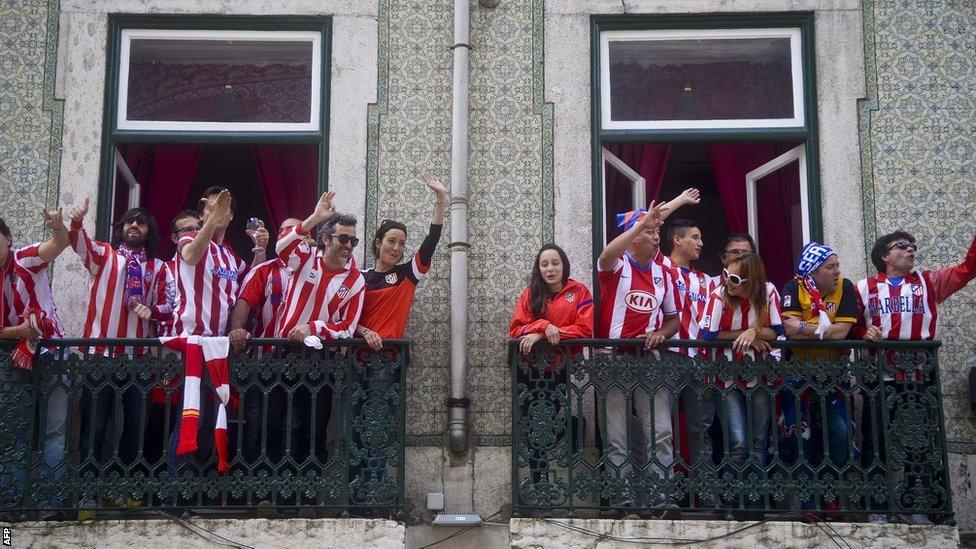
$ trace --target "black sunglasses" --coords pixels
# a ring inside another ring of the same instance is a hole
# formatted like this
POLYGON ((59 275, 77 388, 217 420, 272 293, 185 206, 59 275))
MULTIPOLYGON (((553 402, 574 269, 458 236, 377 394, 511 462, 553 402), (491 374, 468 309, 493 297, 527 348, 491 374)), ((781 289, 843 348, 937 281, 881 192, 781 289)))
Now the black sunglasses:
POLYGON ((892 245, 888 248, 888 251, 891 251, 892 249, 896 249, 908 251, 909 250, 913 252, 917 250, 917 245, 913 243, 907 242, 899 242, 892 245))
POLYGON ((185 227, 178 229, 177 228, 176 234, 181 234, 185 232, 196 232, 200 230, 202 228, 199 226, 191 226, 189 227, 185 227))
POLYGON ((330 235, 330 238, 334 238, 338 240, 342 245, 350 245, 354 247, 358 245, 359 241, 360 241, 358 237, 342 234, 338 235, 330 235))

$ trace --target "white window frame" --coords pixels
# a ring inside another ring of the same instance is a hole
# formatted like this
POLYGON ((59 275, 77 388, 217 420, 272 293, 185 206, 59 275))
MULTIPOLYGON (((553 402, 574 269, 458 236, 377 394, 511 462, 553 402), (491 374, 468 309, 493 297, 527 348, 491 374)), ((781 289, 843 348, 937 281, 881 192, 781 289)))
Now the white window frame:
POLYGON ((757 187, 760 179, 794 162, 798 162, 800 193, 800 207, 802 231, 802 242, 810 242, 808 186, 805 145, 799 145, 747 173, 745 177, 746 182, 748 230, 758 247, 759 243, 757 187))
MULTIPOLYGON (((605 147, 601 147, 603 204, 607 204, 607 166, 608 164, 619 171, 631 182, 632 190, 632 206, 634 210, 644 207, 647 204, 646 199, 646 183, 644 178, 637 172, 605 147)), ((603 242, 605 247, 607 243, 606 229, 603 227, 603 242)))
POLYGON ((322 34, 315 31, 273 31, 124 29, 121 34, 117 113, 117 129, 122 130, 138 130, 192 132, 219 131, 252 132, 304 132, 320 130, 322 64, 321 47, 322 34), (287 122, 208 122, 186 121, 135 121, 126 119, 131 40, 154 39, 226 41, 230 40, 282 42, 308 42, 312 45, 311 104, 310 121, 297 123, 287 122))
POLYGON ((602 32, 600 38, 601 121, 603 129, 622 130, 725 129, 732 128, 784 128, 803 127, 805 123, 804 108, 804 90, 801 39, 801 30, 797 28, 749 28, 745 29, 680 29, 609 31, 602 32), (790 39, 793 102, 794 117, 790 118, 699 120, 612 120, 611 115, 610 60, 609 51, 610 42, 680 40, 747 39, 752 38, 786 38, 790 39))

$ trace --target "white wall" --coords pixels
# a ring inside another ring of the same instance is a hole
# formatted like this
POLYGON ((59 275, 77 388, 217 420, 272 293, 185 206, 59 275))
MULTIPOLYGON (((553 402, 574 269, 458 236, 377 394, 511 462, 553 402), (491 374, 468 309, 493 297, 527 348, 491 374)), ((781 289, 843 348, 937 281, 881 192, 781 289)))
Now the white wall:
MULTIPOLYGON (((260 0, 61 0, 57 96, 64 100, 63 160, 61 165, 60 204, 69 205, 88 198, 93 205, 97 202, 102 134, 108 16, 113 13, 137 14, 280 15, 332 16, 332 52, 330 105, 329 186, 338 193, 337 203, 340 209, 360 214, 364 211, 366 170, 366 109, 368 103, 375 102, 377 57, 377 0, 295 0, 278 3, 260 0)), ((80 263, 67 255, 54 266, 53 289, 58 298, 59 313, 70 335, 80 334, 87 300, 88 278, 80 263)), ((95 227, 96 216, 90 214, 86 222, 91 230, 95 227)))

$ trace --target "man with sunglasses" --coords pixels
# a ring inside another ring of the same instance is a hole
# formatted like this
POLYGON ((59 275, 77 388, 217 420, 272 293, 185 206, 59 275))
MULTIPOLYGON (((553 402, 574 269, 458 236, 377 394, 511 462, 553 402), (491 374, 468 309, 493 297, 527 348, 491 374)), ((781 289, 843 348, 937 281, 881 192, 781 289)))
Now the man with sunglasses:
MULTIPOLYGON (((972 242, 964 261, 958 265, 935 270, 925 270, 915 267, 917 246, 914 236, 904 231, 896 231, 879 237, 871 251, 871 261, 879 273, 856 283, 856 293, 864 330, 863 339, 874 342, 906 340, 934 340, 938 334, 938 305, 976 278, 976 236, 972 242)), ((888 394, 898 394, 903 390, 910 374, 914 379, 914 385, 926 385, 931 382, 921 370, 911 371, 900 365, 894 368, 894 380, 888 372, 883 375, 888 394)), ((864 441, 864 457, 871 460, 877 452, 882 460, 886 452, 885 444, 875 444, 875 437, 882 441, 888 438, 873 433, 875 427, 870 418, 881 418, 879 409, 872 413, 865 410, 864 441)), ((930 518, 921 514, 902 515, 904 522, 918 524, 931 524, 930 518)), ((896 484, 904 475, 905 471, 891 471, 889 481, 896 484)), ((886 522, 883 515, 871 515, 872 522, 886 522)), ((905 482, 910 485, 923 480, 916 477, 905 482)), ((875 406, 880 407, 881 403, 876 401, 875 406)))
MULTIPOLYGON (((362 311, 365 286, 365 279, 356 267, 352 254, 359 240, 356 236, 356 218, 347 214, 337 213, 333 204, 334 192, 325 192, 319 200, 313 212, 303 221, 280 238, 276 246, 278 256, 293 274, 278 322, 278 336, 316 346, 316 340, 331 341, 353 337, 362 311), (318 247, 309 249, 302 245, 310 231, 324 221, 318 247)), ((332 393, 329 384, 323 383, 317 388, 305 386, 294 392, 291 428, 292 436, 291 456, 299 462, 303 461, 312 449, 317 462, 312 468, 326 464, 325 431, 331 412, 332 393), (315 439, 311 441, 311 432, 315 432, 315 439)))

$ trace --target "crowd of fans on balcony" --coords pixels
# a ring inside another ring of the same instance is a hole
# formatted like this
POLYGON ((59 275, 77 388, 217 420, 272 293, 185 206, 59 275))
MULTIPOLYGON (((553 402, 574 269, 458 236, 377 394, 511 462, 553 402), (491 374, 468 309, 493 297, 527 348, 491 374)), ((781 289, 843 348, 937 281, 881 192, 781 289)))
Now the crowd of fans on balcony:
MULTIPOLYGON (((168 262, 151 256, 160 238, 155 217, 145 208, 129 209, 114 226, 111 243, 91 239, 84 225, 88 202, 67 209, 67 226, 61 209, 43 212, 50 240, 15 248, 8 225, 0 218, 0 338, 17 340, 12 368, 2 374, 10 381, 27 384, 35 353, 45 353, 41 340, 65 337, 46 273, 49 264, 70 246, 91 277, 82 338, 161 338, 163 347, 202 358, 194 373, 187 367, 180 419, 173 427, 166 454, 177 468, 187 460, 205 461, 216 446, 219 468, 226 468, 226 440, 197 434, 197 424, 221 428, 222 406, 227 403, 227 371, 209 370, 218 399, 200 397, 200 365, 224 364, 233 352, 262 353, 271 349, 247 347, 248 338, 284 338, 320 349, 323 342, 360 337, 371 349, 382 349, 385 340, 403 338, 416 287, 428 270, 441 233, 447 193, 436 177, 423 176, 436 199, 429 231, 416 253, 403 263, 408 229, 401 221, 383 220, 369 244, 376 266, 361 272, 354 261, 357 218, 336 211, 333 192, 325 192, 306 219, 286 219, 278 229, 275 258, 264 257, 271 235, 259 220, 247 225, 255 249, 249 266, 223 240, 235 210, 230 191, 216 186, 205 191, 198 210, 185 210, 170 221, 170 237, 178 249, 168 262)), ((808 242, 800 255, 795 277, 778 290, 768 281, 753 239, 744 233, 731 234, 722 250, 723 272, 713 277, 693 267, 704 246, 701 228, 688 219, 669 222, 666 237, 672 254, 662 254, 660 229, 668 215, 699 202, 698 190, 690 189, 671 201, 618 215, 621 232, 598 256, 599 312, 586 285, 570 278, 569 259, 559 246, 547 243, 537 253, 528 284, 518 300, 509 331, 527 354, 539 343, 591 338, 641 339, 648 354, 677 353, 706 360, 777 356, 772 340, 930 340, 937 337, 938 305, 976 277, 976 238, 961 264, 932 271, 917 268, 915 237, 901 230, 879 237, 870 256, 877 273, 856 283, 842 277, 840 258, 829 245, 808 242), (731 342, 726 348, 663 347, 670 338, 731 342)), ((717 417, 730 430, 729 453, 736 460, 763 464, 772 434, 768 394, 743 391, 759 380, 721 380, 732 389, 702 399, 689 390, 676 395, 665 389, 633 400, 647 434, 647 451, 665 469, 674 462, 672 399, 678 399, 685 413, 693 460, 712 454, 708 429, 717 417)), ((622 469, 629 467, 626 419, 630 398, 619 389, 603 395, 606 427, 602 434, 609 462, 622 469)), ((68 393, 51 389, 42 437, 44 462, 54 471, 65 459, 68 393)), ((117 395, 107 390, 84 396, 82 456, 101 456, 107 420, 117 395)), ((828 430, 830 460, 841 464, 849 458, 845 435, 834 436, 853 422, 845 399, 829 401, 823 429, 828 430)), ((244 411, 246 421, 282 426, 283 407, 254 397, 244 411)), ((329 413, 312 410, 325 402, 307 395, 292 402, 294 417, 310 418, 322 434, 329 413)), ((84 353, 115 357, 146 354, 149 349, 106 345, 84 349, 84 353)), ((132 451, 139 424, 124 423, 119 452, 132 451)), ((139 399, 121 398, 125 418, 139 417, 139 399)), ((305 453, 319 450, 319 441, 306 440, 297 429, 292 435, 305 453)), ((901 384, 905 377, 893 376, 884 383, 901 384)), ((801 351, 828 357, 828 350, 801 351)))

